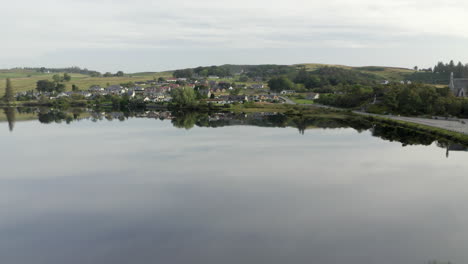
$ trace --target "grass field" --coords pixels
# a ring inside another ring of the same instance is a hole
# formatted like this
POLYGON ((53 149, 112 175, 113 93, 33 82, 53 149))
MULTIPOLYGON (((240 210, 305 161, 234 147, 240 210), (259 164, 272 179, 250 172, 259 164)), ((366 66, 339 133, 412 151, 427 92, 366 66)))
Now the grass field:
POLYGON ((312 100, 305 99, 289 98, 293 101, 298 104, 312 104, 315 102, 312 100))
MULTIPOLYGON (((128 75, 121 77, 91 77, 87 75, 79 74, 70 74, 72 80, 64 83, 67 91, 71 91, 73 83, 83 90, 87 90, 91 85, 98 85, 105 86, 131 82, 150 80, 161 77, 171 77, 170 73, 163 72, 161 73, 143 73, 128 75)), ((6 78, 11 78, 12 85, 14 89, 15 93, 24 91, 35 90, 37 81, 42 80, 52 80, 52 77, 55 73, 50 74, 31 72, 30 73, 21 71, 0 71, 0 96, 4 94, 6 82, 6 78)))

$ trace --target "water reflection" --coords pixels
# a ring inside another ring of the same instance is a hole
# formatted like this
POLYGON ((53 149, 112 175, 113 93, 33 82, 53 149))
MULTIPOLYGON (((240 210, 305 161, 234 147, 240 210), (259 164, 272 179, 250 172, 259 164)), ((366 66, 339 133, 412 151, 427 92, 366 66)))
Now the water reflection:
MULTIPOLYGON (((92 111, 79 109, 62 112, 52 109, 17 110, 10 121, 16 124, 13 135, 8 132, 6 122, 0 133, 0 160, 5 164, 0 175, 0 263, 17 264, 87 264, 166 263, 189 264, 245 263, 298 264, 429 263, 468 262, 466 250, 468 211, 468 185, 466 156, 459 152, 451 154, 450 159, 442 159, 446 150, 430 144, 425 135, 358 119, 343 119, 330 116, 287 116, 275 114, 205 113, 191 113, 156 111, 132 113, 92 111), (389 141, 399 141, 405 148, 389 141)), ((462 149, 450 144, 450 149, 462 149)))
POLYGON ((14 127, 16 120, 16 109, 14 108, 4 108, 4 113, 7 119, 9 130, 11 132, 13 132, 14 127))
POLYGON ((434 143, 441 148, 446 149, 446 156, 449 157, 449 151, 467 151, 468 149, 465 145, 418 131, 376 122, 360 117, 344 118, 331 115, 310 116, 302 115, 288 115, 268 112, 250 113, 216 112, 212 113, 202 112, 166 111, 143 111, 137 112, 97 111, 81 108, 74 108, 64 111, 59 109, 45 108, 4 108, 5 119, 8 123, 9 130, 13 132, 17 117, 21 120, 38 120, 41 124, 62 123, 69 124, 76 121, 89 120, 93 122, 118 120, 122 122, 132 118, 142 118, 164 120, 170 121, 174 127, 189 130, 195 127, 208 127, 215 128, 219 127, 244 125, 249 126, 286 128, 291 127, 297 128, 300 134, 304 135, 307 129, 327 129, 352 128, 359 132, 370 131, 373 136, 388 141, 402 143, 402 146, 417 145, 429 146, 434 143))

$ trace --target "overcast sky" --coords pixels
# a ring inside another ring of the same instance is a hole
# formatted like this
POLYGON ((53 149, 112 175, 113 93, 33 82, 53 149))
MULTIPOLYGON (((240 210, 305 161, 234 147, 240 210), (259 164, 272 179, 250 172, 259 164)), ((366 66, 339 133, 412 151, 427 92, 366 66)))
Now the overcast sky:
POLYGON ((279 0, 131 0, 22 0, 3 3, 0 18, 0 31, 2 38, 0 42, 0 67, 35 66, 58 67, 74 65, 102 71, 112 71, 123 70, 127 72, 166 70, 203 65, 234 64, 266 64, 324 63, 354 65, 381 65, 411 67, 415 66, 426 67, 432 66, 439 60, 460 60, 468 63, 468 2, 455 0, 436 1, 432 0, 279 0))

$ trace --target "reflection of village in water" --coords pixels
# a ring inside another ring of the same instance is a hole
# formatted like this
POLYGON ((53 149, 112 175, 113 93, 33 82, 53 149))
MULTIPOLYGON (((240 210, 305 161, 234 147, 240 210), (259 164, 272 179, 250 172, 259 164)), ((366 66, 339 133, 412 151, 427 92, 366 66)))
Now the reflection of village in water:
POLYGON ((49 108, 4 108, 4 117, 0 119, 7 122, 9 130, 13 132, 16 121, 38 120, 41 124, 60 123, 68 124, 83 120, 88 120, 93 122, 104 121, 125 121, 131 118, 140 118, 170 121, 174 127, 190 130, 195 127, 205 127, 244 126, 276 127, 280 128, 293 127, 298 129, 299 133, 303 135, 307 129, 327 129, 352 128, 359 132, 370 131, 373 136, 389 141, 402 143, 402 146, 415 145, 423 145, 428 146, 434 143, 439 147, 446 149, 446 156, 449 157, 450 152, 457 151, 468 152, 467 146, 415 130, 375 122, 361 117, 347 118, 320 116, 287 115, 273 112, 238 113, 232 112, 197 112, 169 111, 165 110, 159 111, 122 112, 114 111, 99 111, 83 108, 72 108, 65 111, 49 108))

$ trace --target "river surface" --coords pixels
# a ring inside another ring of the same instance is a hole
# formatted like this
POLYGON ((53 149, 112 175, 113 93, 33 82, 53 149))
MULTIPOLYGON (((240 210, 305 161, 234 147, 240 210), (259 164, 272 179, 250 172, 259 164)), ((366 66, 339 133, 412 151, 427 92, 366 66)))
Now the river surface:
POLYGON ((359 132, 353 128, 319 128, 273 127, 238 124, 213 128, 184 123, 174 126, 175 120, 129 117, 124 122, 86 119, 67 123, 25 121, 12 124, 0 123, 0 158, 2 166, 0 176, 0 264, 106 264, 189 263, 218 264, 245 263, 394 264, 427 263, 434 260, 444 263, 468 263, 468 151, 447 151, 436 143, 409 145, 375 136, 375 131, 366 129, 359 132))

